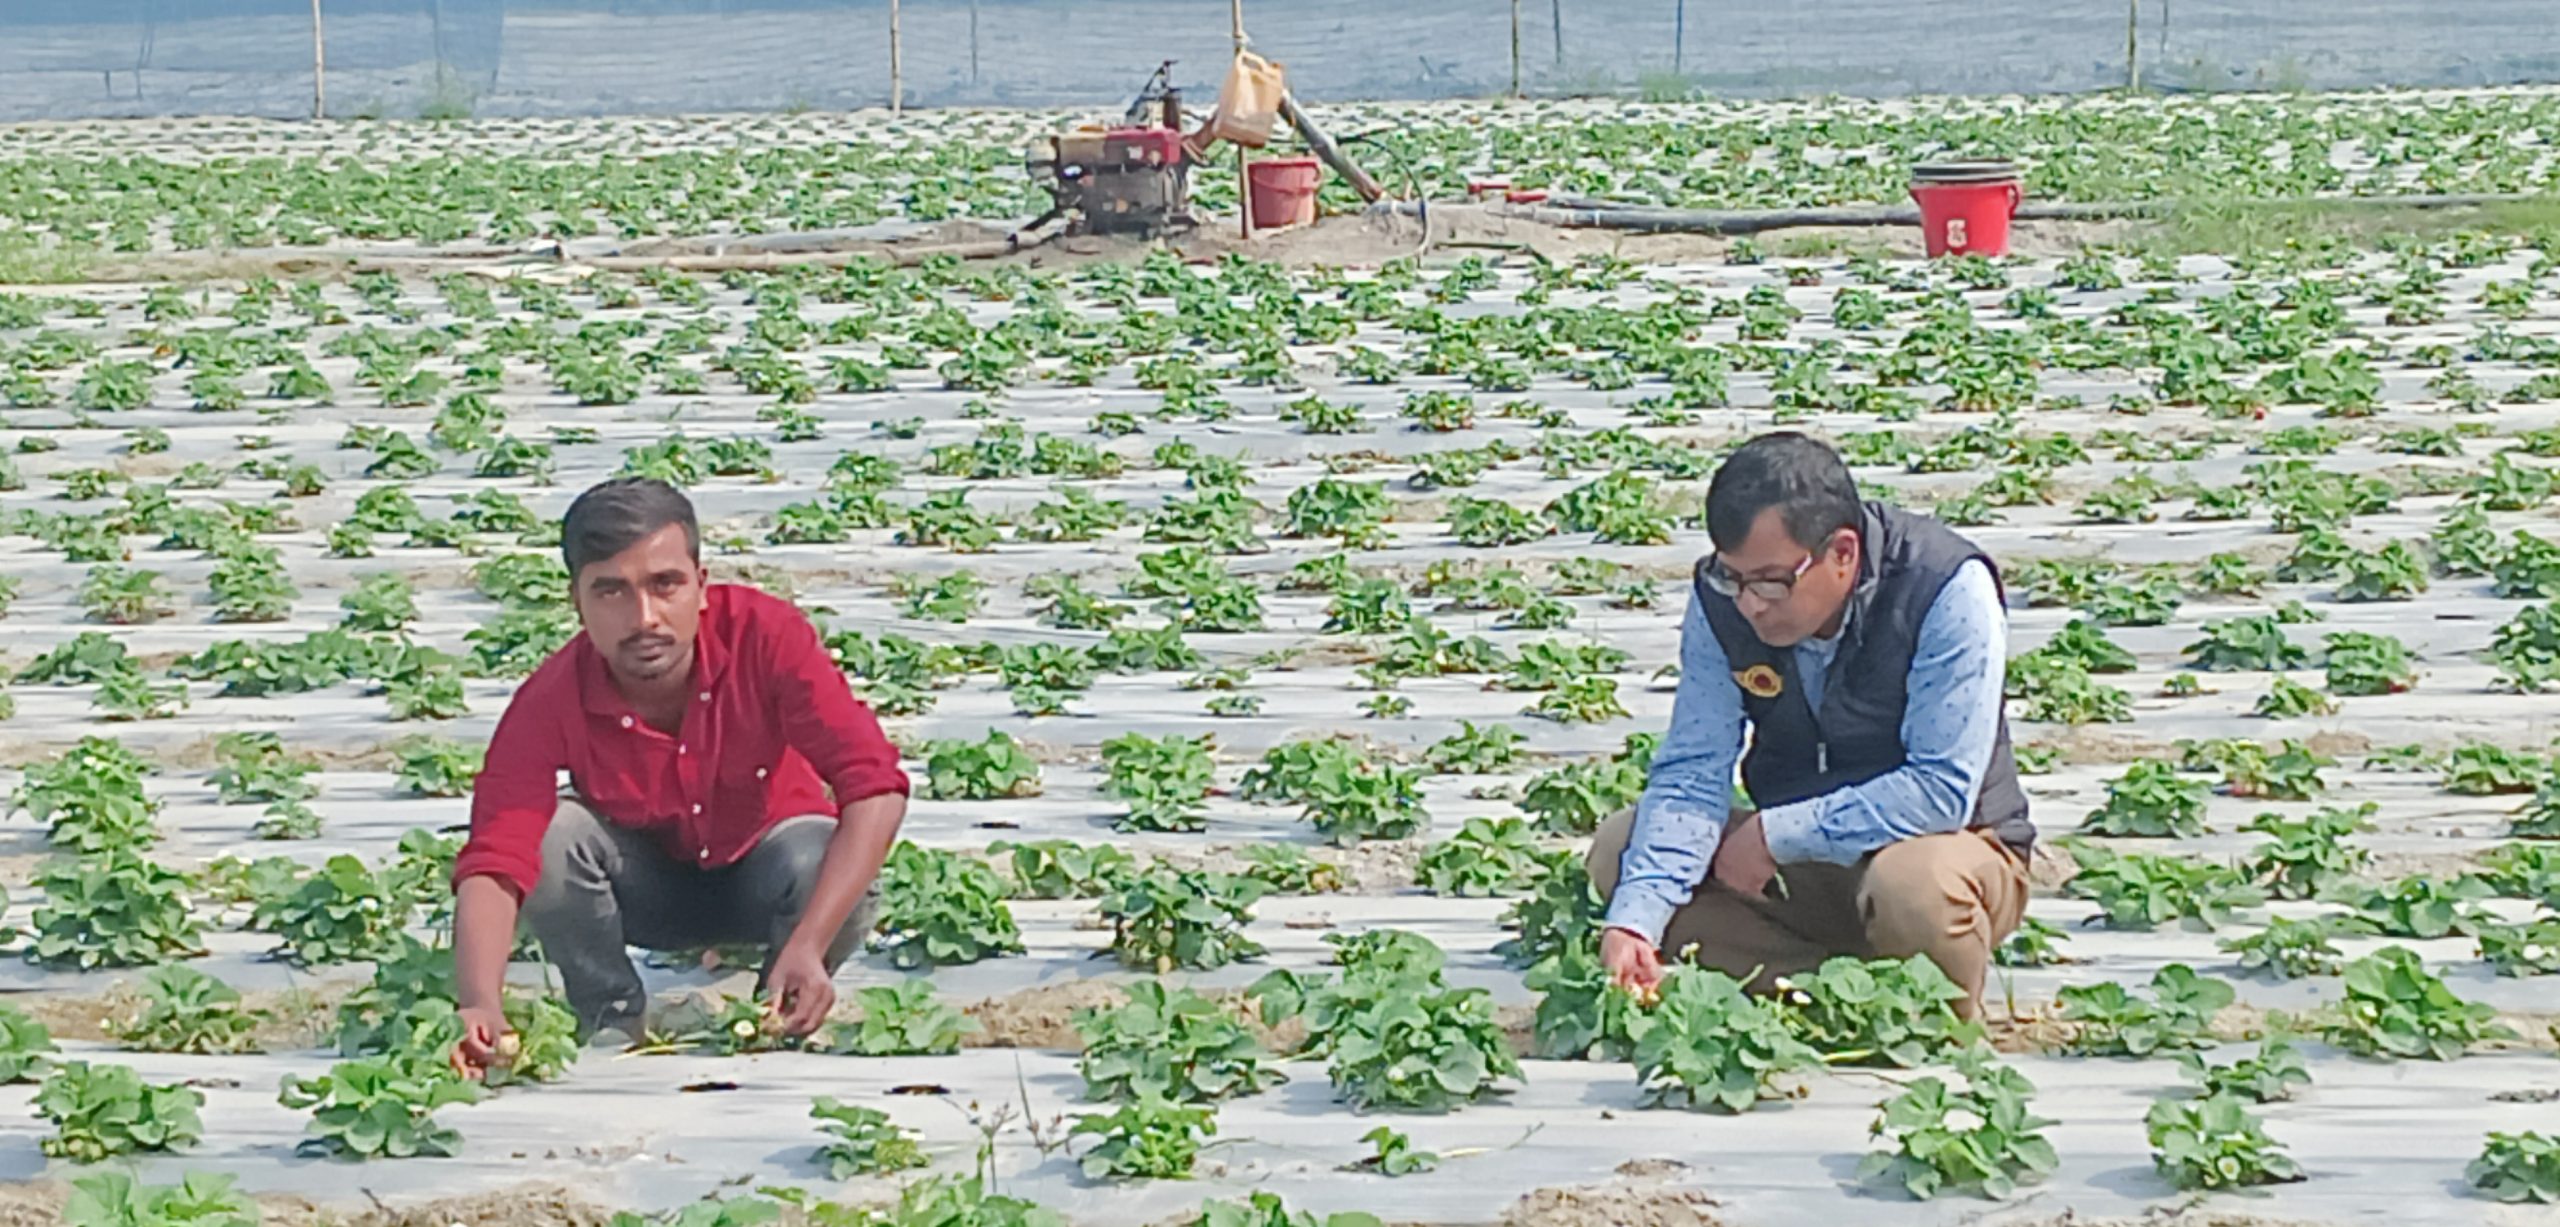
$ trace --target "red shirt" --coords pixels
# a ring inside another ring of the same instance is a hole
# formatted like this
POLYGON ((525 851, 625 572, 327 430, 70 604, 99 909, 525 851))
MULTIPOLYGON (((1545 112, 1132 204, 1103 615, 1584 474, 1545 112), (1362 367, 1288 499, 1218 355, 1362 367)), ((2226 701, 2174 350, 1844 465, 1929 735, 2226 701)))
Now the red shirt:
POLYGON ((689 703, 678 734, 671 736, 643 721, 612 682, 604 657, 582 632, 542 664, 518 690, 497 726, 473 791, 470 835, 456 862, 454 881, 489 874, 529 895, 540 877, 541 844, 559 797, 558 774, 566 770, 577 798, 599 816, 622 826, 654 832, 670 857, 705 868, 727 866, 751 851, 769 828, 790 817, 835 813, 853 801, 887 793, 908 794, 908 779, 870 708, 856 699, 808 618, 790 603, 746 586, 710 584, 697 633, 689 703))

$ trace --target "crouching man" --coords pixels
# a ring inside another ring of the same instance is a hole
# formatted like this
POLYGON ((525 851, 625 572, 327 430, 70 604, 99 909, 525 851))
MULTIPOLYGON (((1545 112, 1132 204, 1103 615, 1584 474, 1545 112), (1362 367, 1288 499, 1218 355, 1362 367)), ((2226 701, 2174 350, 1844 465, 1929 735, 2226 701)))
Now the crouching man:
POLYGON ((2025 867, 2035 836, 2004 721, 2005 611, 1995 565, 1977 546, 1931 518, 1862 500, 1844 462, 1826 444, 1786 431, 1750 440, 1712 478, 1706 511, 1713 552, 1698 563, 1680 649, 1682 670, 1671 719, 1638 804, 1601 825, 1586 861, 1592 881, 1608 902, 1602 962, 1622 985, 1650 988, 1662 975, 1664 950, 1753 981, 1756 989, 1834 957, 1930 957, 1973 997, 1960 1008, 1975 1017, 1994 948, 2019 924, 2029 893, 2025 867), (1736 763, 1756 811, 1731 809, 1736 763))
POLYGON ((499 721, 473 792, 470 835, 455 865, 455 955, 463 1033, 451 1060, 468 1077, 485 1072, 504 1033, 501 985, 520 919, 539 940, 590 1043, 626 1043, 642 1036, 646 994, 627 947, 666 949, 738 942, 767 946, 758 988, 793 1035, 812 1032, 835 1004, 832 974, 874 927, 877 875, 904 819, 908 781, 872 713, 853 696, 810 621, 788 602, 744 586, 708 584, 694 510, 682 492, 656 479, 615 479, 586 490, 567 510, 561 544, 582 631, 527 678, 499 721))

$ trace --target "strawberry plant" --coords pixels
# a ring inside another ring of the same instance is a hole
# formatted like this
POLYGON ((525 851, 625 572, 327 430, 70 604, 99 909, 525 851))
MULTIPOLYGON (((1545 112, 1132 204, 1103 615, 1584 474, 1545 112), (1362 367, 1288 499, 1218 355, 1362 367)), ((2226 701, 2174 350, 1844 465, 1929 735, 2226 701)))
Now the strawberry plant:
POLYGON ((450 1157, 460 1152, 460 1132, 434 1121, 433 1113, 441 1107, 479 1102, 481 1086, 453 1077, 437 1062, 388 1056, 340 1061, 315 1079, 288 1075, 283 1079, 277 1102, 288 1109, 313 1111, 307 1137, 298 1149, 305 1155, 361 1160, 375 1158, 450 1157))
POLYGON ((1418 833, 1427 821, 1420 794, 1421 772, 1346 752, 1321 763, 1297 786, 1303 801, 1303 817, 1339 847, 1367 840, 1402 839, 1418 833))
POLYGON ((842 1103, 830 1096, 817 1096, 809 1112, 827 1139, 811 1157, 832 1179, 840 1181, 863 1175, 886 1175, 926 1166, 930 1162, 913 1136, 893 1123, 887 1114, 877 1109, 842 1103))
POLYGON ((41 1084, 32 1103, 37 1114, 54 1125, 55 1134, 41 1141, 43 1154, 93 1164, 112 1156, 143 1152, 169 1152, 200 1142, 203 1093, 182 1084, 146 1084, 130 1066, 70 1061, 61 1063, 41 1084))
POLYGON ((2480 1154, 2466 1166, 2464 1180, 2484 1195, 2500 1202, 2560 1203, 2560 1141, 2536 1131, 2492 1132, 2487 1135, 2480 1154))
POLYGON ((1014 896, 1034 899, 1089 898, 1105 894, 1136 868, 1135 858, 1125 850, 1109 844, 1081 845, 1065 838, 1024 842, 996 841, 989 845, 988 854, 1005 858, 1014 896))
POLYGON ((2217 948, 2238 955, 2240 965, 2247 970, 2265 969, 2280 979, 2338 973, 2344 956, 2330 939, 2339 932, 2370 932, 2370 926, 2353 918, 2319 917, 2299 920, 2275 915, 2256 933, 2220 941, 2217 948))
POLYGON ((1955 1010, 1969 995, 1924 954, 1899 960, 1834 957, 1809 974, 1785 978, 1782 993, 1789 1028, 1828 1063, 1914 1068, 1947 1053, 1970 1046, 1982 1038, 1981 1028, 1960 1018, 1955 1010))
POLYGON ((1480 818, 1467 819, 1458 833, 1426 850, 1417 865, 1415 882, 1438 894, 1478 897, 1514 892, 1525 887, 1539 869, 1536 845, 1525 821, 1517 818, 1480 818))
POLYGON ((1241 847, 1236 854, 1243 863, 1242 875, 1263 882, 1273 893, 1296 894, 1328 893, 1342 890, 1345 884, 1339 865, 1316 859, 1295 844, 1261 843, 1241 847))
POLYGON ((2523 693, 2536 693, 2560 684, 2560 604, 2527 605, 2495 632, 2490 654, 2502 685, 2523 693))
POLYGON ((2121 777, 2108 783, 2106 804, 2088 814, 2080 828, 2082 832, 2115 836, 2186 837, 2204 834, 2207 790, 2202 782, 2181 778, 2171 764, 2157 760, 2144 760, 2133 763, 2121 777))
POLYGON ((1084 1045, 1077 1064, 1089 1099, 1129 1102, 1153 1098, 1179 1103, 1208 1103, 1261 1091, 1286 1079, 1251 1032, 1217 1003, 1187 988, 1173 988, 1151 978, 1128 985, 1129 1000, 1121 1006, 1079 1008, 1072 1021, 1084 1045))
POLYGON ((2085 666, 2068 659, 2022 657, 2013 662, 2006 681, 2009 697, 2024 700, 2018 717, 2026 721, 2070 724, 2119 723, 2131 721, 2131 696, 2126 691, 2096 681, 2085 666))
POLYGON ((86 855, 122 849, 139 850, 159 840, 155 819, 161 804, 147 793, 143 777, 155 769, 113 740, 87 736, 57 760, 27 767, 11 799, 11 808, 48 825, 48 844, 63 852, 86 855))
POLYGON ((2247 1101, 2233 1095, 2211 1095, 2195 1100, 2162 1100, 2154 1104, 2145 1119, 2156 1169, 2181 1190, 2213 1190, 2302 1180, 2304 1169, 2265 1134, 2262 1123, 2249 1111, 2247 1101))
POLYGON ((1589 835, 1607 817, 1635 803, 1645 787, 1651 754, 1622 754, 1562 766, 1532 777, 1523 791, 1519 808, 1539 820, 1542 830, 1553 835, 1589 835))
POLYGON ((2282 719, 2335 714, 2338 709, 2338 702, 2329 695, 2295 681, 2288 676, 2278 675, 2271 682, 2268 691, 2259 697, 2253 708, 2254 714, 2273 719, 2282 719))
POLYGON ((2178 1056, 2182 1076, 2197 1085, 2201 1097, 2229 1095, 2251 1102, 2262 1103, 2291 1099, 2297 1089, 2311 1085, 2312 1078, 2303 1056, 2288 1036, 2279 1032, 2268 1034, 2260 1043, 2257 1053, 2227 1065, 2217 1065, 2192 1052, 2178 1056))
POLYGON ((1115 829, 1125 831, 1196 831, 1206 828, 1204 799, 1215 785, 1209 738, 1173 735, 1157 738, 1131 733, 1104 741, 1101 750, 1106 776, 1102 791, 1127 801, 1130 810, 1115 822, 1115 829))
POLYGON ((2118 930, 2146 931, 2172 921, 2189 930, 2208 931, 2229 920, 2234 909, 2256 906, 2263 899, 2234 868, 2181 857, 2115 852, 2090 844, 2074 844, 2068 848, 2077 868, 2066 889, 2074 896, 2098 902, 2105 925, 2118 930))
POLYGON ((289 893, 261 901, 253 911, 251 926, 278 936, 278 953, 306 967, 379 958, 397 948, 411 911, 410 901, 395 885, 350 853, 331 857, 319 870, 298 882, 289 893))
POLYGON ((2458 746, 2449 754, 2444 767, 2442 785, 2446 791, 2467 795, 2489 795, 2533 792, 2551 769, 2549 760, 2539 753, 2514 751, 2487 743, 2467 741, 2458 746))
POLYGON ((235 1176, 206 1172, 187 1173, 176 1185, 142 1185, 129 1173, 108 1171, 72 1180, 72 1191, 61 1211, 63 1227, 258 1227, 262 1217, 257 1202, 233 1189, 235 1176))
POLYGON ((152 622, 172 612, 169 593, 161 586, 158 571, 135 570, 112 564, 91 567, 78 593, 79 604, 91 619, 122 625, 152 622))
POLYGON ((404 739, 392 747, 397 760, 394 771, 396 783, 409 795, 425 797, 456 797, 466 795, 480 768, 483 750, 459 743, 430 737, 404 739))
POLYGON ((113 1036, 126 1047, 140 1051, 209 1054, 254 1052, 260 1050, 255 1031, 266 1015, 244 1005, 238 991, 211 975, 182 964, 169 964, 154 968, 146 977, 147 997, 132 1014, 109 1023, 113 1036))
POLYGON ((1362 1140, 1372 1144, 1372 1154, 1347 1166, 1353 1170, 1371 1171, 1390 1177, 1434 1170, 1440 1161, 1439 1154, 1414 1148, 1409 1136, 1386 1125, 1380 1125, 1362 1136, 1362 1140))
POLYGON ((2368 801, 2355 809, 2329 807, 2299 818, 2273 812, 2262 812, 2240 829, 2270 837, 2246 855, 2241 866, 2249 880, 2265 885, 2277 899, 2309 899, 2352 877, 2371 863, 2371 852, 2348 838, 2372 829, 2371 817, 2379 810, 2377 804, 2368 801))
POLYGON ((186 900, 187 878, 131 850, 118 848, 71 860, 57 860, 39 874, 35 883, 46 899, 32 914, 33 933, 25 949, 28 959, 43 966, 81 969, 153 965, 171 957, 189 957, 202 953, 199 922, 190 914, 186 900))
POLYGON ((1081 1157, 1080 1167, 1087 1179, 1189 1179, 1201 1142, 1216 1132, 1213 1107, 1143 1099, 1124 1103, 1111 1113, 1080 1117, 1069 1131, 1071 1135, 1095 1135, 1101 1140, 1081 1157))
POLYGON ((2418 676, 2403 644, 2394 636, 2359 632, 2336 632, 2323 637, 2328 689, 2333 695, 2364 696, 2398 693, 2413 688, 2418 676))
POLYGON ((2017 928, 1993 950, 1993 963, 2005 967, 2042 967, 2058 965, 2074 961, 2061 950, 2064 934, 2058 927, 2031 916, 2022 917, 2017 928))
POLYGON ((2007 1197, 2019 1184, 2041 1180, 2057 1168, 2058 1158, 2042 1129, 2057 1122, 2034 1115, 2028 1104, 2035 1088, 2022 1072, 1998 1062, 1983 1048, 1960 1050, 1953 1059, 1965 1085, 1961 1091, 1935 1075, 1916 1078, 1883 1104, 1869 1131, 1870 1137, 1889 1137, 1895 1149, 1870 1153, 1857 1168, 1860 1181, 1892 1180, 1916 1198, 1927 1199, 1952 1188, 1995 1199, 2007 1197))
POLYGON ((947 1055, 958 1051, 963 1039, 982 1030, 978 1022, 938 999, 930 979, 908 978, 888 986, 867 986, 853 994, 862 1016, 854 1024, 837 1024, 828 1047, 833 1052, 866 1056, 947 1055))
POLYGON ((1648 1017, 1635 1030, 1632 1058, 1646 1106, 1693 1106, 1736 1114, 1751 1110, 1760 1100, 1789 1097, 1797 1092, 1786 1088, 1781 1080, 1819 1067, 1820 1056, 1791 1032, 1781 1009, 1747 995, 1742 984, 1724 973, 1685 963, 1674 964, 1658 984, 1658 999, 1649 1006, 1648 1017))
POLYGON ((299 592, 286 576, 279 555, 271 548, 259 548, 226 555, 215 566, 208 582, 216 603, 216 618, 223 621, 254 622, 277 621, 288 615, 299 592))
POLYGON ((1148 968, 1160 975, 1175 969, 1206 970, 1261 955, 1265 949, 1242 933, 1251 918, 1251 906, 1265 891, 1261 882, 1241 876, 1179 869, 1159 862, 1118 882, 1101 900, 1098 913, 1113 926, 1111 950, 1123 965, 1148 968))
POLYGON ((2474 935, 2482 928, 2497 923, 2493 915, 2478 907, 2475 901, 2495 894, 2493 885, 2479 878, 2467 876, 2449 880, 2414 874, 2380 886, 2344 885, 2333 895, 2357 909, 2360 918, 2375 931, 2390 937, 2427 940, 2458 934, 2474 935))
POLYGON ((1036 796, 1041 792, 1040 765, 1010 734, 992 728, 982 741, 934 741, 925 754, 926 770, 922 794, 932 798, 974 800, 1036 796))
POLYGON ((2560 974, 2560 918, 2546 916, 2514 925, 2486 924, 2478 926, 2475 936, 2481 957, 2501 976, 2523 976, 2560 974))
POLYGON ((2285 738, 2272 756, 2255 742, 2232 741, 2220 763, 2226 792, 2233 797, 2251 797, 2284 801, 2309 801, 2324 792, 2328 786, 2319 774, 2321 768, 2335 765, 2333 760, 2312 752, 2302 741, 2285 738))
POLYGON ((216 738, 216 753, 222 763, 209 777, 223 805, 306 800, 317 794, 318 788, 306 778, 320 769, 316 760, 294 758, 287 753, 279 737, 271 733, 233 733, 216 738))
POLYGON ((881 916, 876 943, 900 969, 961 964, 1024 950, 1009 907, 1003 877, 980 861, 902 841, 890 852, 880 876, 881 916))
POLYGON ((2513 1030, 2495 1021, 2494 1007, 2461 999, 2441 979, 2426 971, 2416 953, 2396 944, 2351 962, 2344 971, 2344 998, 2324 1014, 2320 1034, 2330 1042, 2361 1056, 2454 1060, 2480 1041, 2515 1038, 2513 1030))
POLYGON ((2069 1044, 2070 1051, 2084 1055, 2118 1055, 2139 1057, 2209 1047, 2213 1041, 2209 1029, 2214 1015, 2235 1000, 2236 992, 2228 982, 2200 976, 2184 963, 2172 963, 2159 970, 2151 979, 2152 997, 2145 1001, 2114 981, 2064 986, 2056 992, 2062 1019, 2079 1025, 2069 1044))
POLYGON ((1425 762, 1432 772, 1454 774, 1487 774, 1507 770, 1517 762, 1521 734, 1506 724, 1494 723, 1480 727, 1470 720, 1462 720, 1460 731, 1442 739, 1425 750, 1425 762))
POLYGON ((2204 627, 2205 637, 2184 647, 2189 668, 2208 672, 2257 671, 2278 672, 2308 664, 2308 650, 2290 640, 2280 622, 2268 615, 2209 622, 2204 627))

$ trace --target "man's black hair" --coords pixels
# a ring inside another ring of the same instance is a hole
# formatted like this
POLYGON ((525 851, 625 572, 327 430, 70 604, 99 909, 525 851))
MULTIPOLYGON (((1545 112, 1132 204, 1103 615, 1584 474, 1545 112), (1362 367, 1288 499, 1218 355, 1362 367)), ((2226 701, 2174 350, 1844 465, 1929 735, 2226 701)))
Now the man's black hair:
POLYGON ((606 560, 671 524, 682 525, 692 557, 700 561, 700 535, 695 511, 688 498, 671 484, 653 477, 622 477, 608 480, 586 490, 571 504, 564 518, 561 541, 562 555, 573 583, 586 564, 606 560))
POLYGON ((1709 535, 1717 551, 1738 549, 1763 511, 1775 507, 1790 538, 1805 549, 1818 549, 1841 527, 1857 528, 1862 522, 1862 499, 1846 464, 1830 446, 1800 432, 1774 432, 1754 438, 1732 453, 1713 474, 1706 505, 1709 535))

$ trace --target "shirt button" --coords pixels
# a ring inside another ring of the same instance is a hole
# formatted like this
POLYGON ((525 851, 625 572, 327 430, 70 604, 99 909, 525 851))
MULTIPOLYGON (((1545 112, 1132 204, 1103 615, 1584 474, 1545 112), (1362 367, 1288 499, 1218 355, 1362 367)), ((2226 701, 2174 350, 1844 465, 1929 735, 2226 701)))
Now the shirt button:
POLYGON ((699 692, 699 700, 706 703, 711 701, 712 696, 709 691, 699 692))
POLYGON ((698 815, 702 810, 702 805, 698 803, 692 806, 692 812, 698 815))
POLYGON ((634 719, 631 715, 626 715, 621 718, 620 722, 621 728, 628 729, 634 726, 634 719))
POLYGON ((700 850, 698 859, 707 861, 711 854, 709 849, 706 847, 700 850))
POLYGON ((759 767, 756 771, 757 778, 761 780, 768 777, 768 768, 759 767))
POLYGON ((678 749, 678 753, 682 755, 687 753, 688 747, 684 744, 680 742, 678 749))

